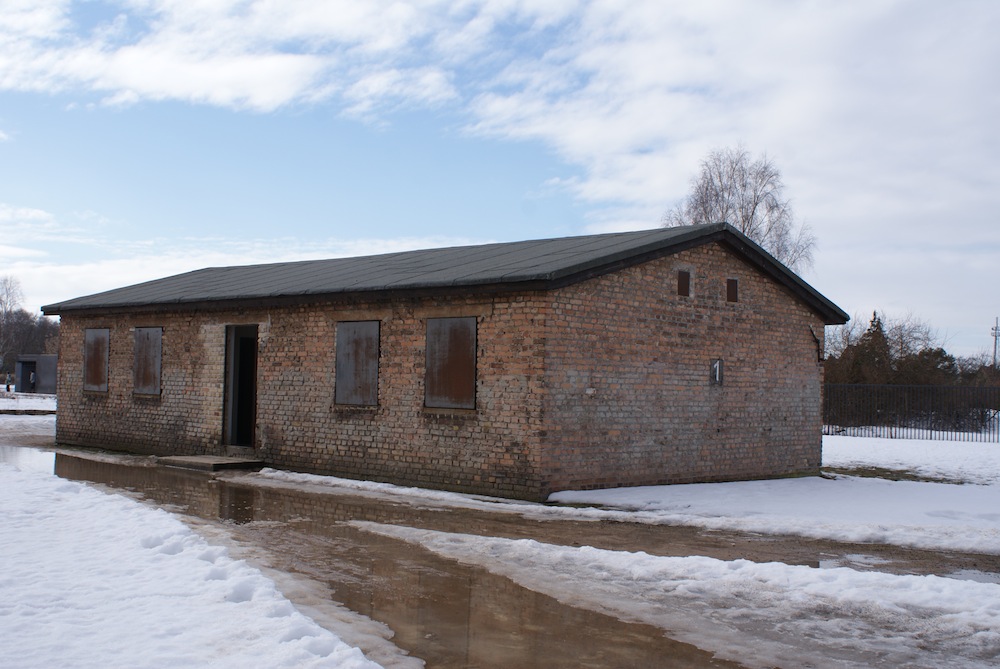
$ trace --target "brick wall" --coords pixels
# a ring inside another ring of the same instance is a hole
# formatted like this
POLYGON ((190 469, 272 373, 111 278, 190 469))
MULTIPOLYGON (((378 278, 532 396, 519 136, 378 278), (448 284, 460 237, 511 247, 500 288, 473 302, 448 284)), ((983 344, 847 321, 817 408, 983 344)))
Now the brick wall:
POLYGON ((63 317, 57 436, 58 442, 143 453, 222 454, 226 324, 258 324, 256 453, 274 466, 419 486, 526 497, 539 496, 538 452, 543 356, 538 330, 539 296, 515 295, 500 299, 414 300, 311 306, 248 312, 166 313, 148 316, 63 317), (422 407, 426 318, 475 316, 478 332, 476 410, 429 409, 422 407), (381 321, 378 406, 354 407, 334 404, 337 321, 377 320, 381 321), (132 387, 133 327, 162 326, 162 395, 153 398, 135 395, 132 387), (83 344, 85 328, 111 329, 108 393, 83 391, 83 344))
POLYGON ((430 298, 324 304, 264 310, 63 317, 60 344, 58 442, 155 454, 223 454, 226 325, 258 324, 256 454, 273 466, 409 485, 537 499, 556 489, 755 477, 817 470, 820 456, 820 366, 810 324, 821 338, 823 323, 784 290, 715 244, 550 292, 463 299, 430 298), (478 333, 476 411, 423 408, 426 318, 476 316, 478 333), (381 326, 377 407, 338 406, 334 400, 337 321, 378 320, 381 326), (162 394, 156 398, 132 393, 133 327, 162 327, 162 394), (110 328, 109 387, 105 394, 82 391, 84 328, 110 328), (676 269, 691 271, 692 296, 676 296, 676 269), (714 358, 724 359, 724 384, 709 386, 709 363, 714 358), (740 279, 740 302, 725 302, 725 279, 740 279))
POLYGON ((57 439, 60 443, 83 445, 148 454, 222 454, 222 408, 226 318, 247 318, 241 314, 222 314, 207 317, 196 313, 129 316, 120 314, 98 317, 62 317, 59 356, 57 439), (162 343, 161 394, 157 396, 133 395, 134 327, 163 327, 162 343), (84 331, 88 328, 109 328, 108 392, 85 392, 83 388, 84 331))
POLYGON ((758 478, 795 473, 817 473, 821 458, 820 388, 823 375, 818 353, 822 348, 823 322, 784 289, 716 243, 557 291, 552 297, 546 351, 547 393, 545 407, 545 490, 758 478), (690 297, 677 296, 677 271, 691 273, 690 297), (711 363, 718 358, 723 361, 722 385, 710 384, 711 363), (726 280, 738 279, 739 302, 727 303, 726 280))
POLYGON ((301 470, 420 486, 516 496, 538 495, 537 444, 543 354, 532 334, 538 300, 524 295, 495 301, 455 300, 439 303, 429 300, 400 301, 390 305, 357 305, 350 309, 304 307, 278 318, 272 313, 267 337, 261 337, 258 452, 270 462, 301 470), (423 408, 423 386, 426 318, 476 316, 478 331, 476 411, 423 408), (335 329, 338 320, 367 320, 380 319, 380 362, 377 407, 340 406, 334 403, 335 329))

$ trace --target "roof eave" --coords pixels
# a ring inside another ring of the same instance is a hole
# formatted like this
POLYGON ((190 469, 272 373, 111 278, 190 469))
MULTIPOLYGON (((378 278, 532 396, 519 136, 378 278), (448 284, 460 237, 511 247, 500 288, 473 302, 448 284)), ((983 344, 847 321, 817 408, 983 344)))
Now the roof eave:
POLYGON ((677 234, 549 272, 539 272, 507 277, 500 280, 493 278, 479 280, 430 282, 408 286, 309 292, 293 294, 180 299, 150 302, 129 302, 74 305, 77 300, 43 306, 41 311, 47 315, 86 313, 97 314, 127 312, 149 313, 160 310, 212 310, 325 302, 339 302, 362 298, 388 299, 403 296, 411 297, 448 294, 491 294, 527 291, 552 290, 680 252, 715 241, 727 245, 767 275, 782 284, 820 316, 827 325, 842 324, 849 320, 848 315, 750 239, 725 222, 706 225, 693 226, 677 234))

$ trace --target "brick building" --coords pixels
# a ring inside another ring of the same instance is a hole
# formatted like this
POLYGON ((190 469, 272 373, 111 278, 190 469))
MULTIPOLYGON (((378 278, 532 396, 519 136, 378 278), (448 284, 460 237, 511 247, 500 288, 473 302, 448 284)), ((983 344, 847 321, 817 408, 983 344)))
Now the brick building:
POLYGON ((816 473, 820 467, 823 325, 846 322, 846 314, 731 226, 710 225, 279 264, 206 269, 47 306, 44 313, 61 315, 57 433, 58 443, 154 454, 252 454, 271 466, 393 483, 538 500, 561 489, 745 479, 816 473))

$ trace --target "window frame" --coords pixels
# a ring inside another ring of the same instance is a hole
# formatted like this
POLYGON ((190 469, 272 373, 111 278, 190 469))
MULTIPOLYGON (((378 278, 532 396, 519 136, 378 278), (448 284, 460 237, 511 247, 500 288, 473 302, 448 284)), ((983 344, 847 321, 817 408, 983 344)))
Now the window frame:
POLYGON ((424 393, 424 407, 430 409, 444 409, 475 410, 477 405, 478 357, 478 319, 474 316, 462 317, 426 318, 424 393))
POLYGON ((83 371, 83 388, 85 392, 107 393, 109 388, 110 328, 86 328, 84 332, 83 371))
POLYGON ((341 321, 336 323, 335 340, 335 375, 334 404, 339 406, 372 407, 378 406, 380 354, 380 337, 381 323, 378 319, 364 321, 341 321))
POLYGON ((162 346, 163 328, 159 326, 135 327, 133 333, 133 394, 153 397, 162 395, 162 346))

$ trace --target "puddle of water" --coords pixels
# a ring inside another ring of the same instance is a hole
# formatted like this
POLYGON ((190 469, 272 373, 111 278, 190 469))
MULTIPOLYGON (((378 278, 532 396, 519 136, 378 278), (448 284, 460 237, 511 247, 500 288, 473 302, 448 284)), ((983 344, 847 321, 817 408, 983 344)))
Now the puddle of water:
POLYGON ((825 569, 847 567, 855 569, 864 570, 886 566, 891 564, 891 560, 881 557, 864 554, 851 553, 847 554, 827 557, 819 560, 818 567, 825 569))
MULTIPOLYGON (((210 473, 156 466, 144 458, 96 459, 60 453, 53 458, 55 474, 123 490, 218 529, 267 568, 298 576, 314 587, 309 596, 314 603, 318 592, 362 615, 385 624, 395 633, 392 642, 433 669, 469 667, 734 667, 739 665, 714 660, 709 652, 666 638, 662 629, 626 622, 598 613, 573 608, 481 569, 462 565, 400 541, 355 529, 345 523, 357 520, 467 534, 532 539, 567 545, 587 545, 614 550, 644 551, 655 555, 706 555, 727 560, 741 558, 828 567, 841 566, 894 573, 934 573, 987 582, 1000 582, 1000 558, 993 556, 952 556, 881 546, 852 546, 792 538, 743 536, 684 527, 631 525, 626 523, 526 520, 518 515, 442 507, 422 508, 397 500, 354 495, 333 489, 317 492, 290 485, 273 485, 252 476, 214 476, 210 473)), ((23 458, 42 463, 36 449, 16 449, 0 447, 0 461, 23 458)), ((369 652, 363 639, 342 637, 369 652)), ((389 669, 397 665, 373 655, 389 669)))
POLYGON ((984 583, 1000 584, 1000 574, 981 571, 974 569, 962 569, 947 574, 948 577, 962 580, 966 580, 984 583))
POLYGON ((207 521, 225 523, 227 532, 239 543, 264 550, 269 568, 302 575, 329 591, 331 598, 356 612, 387 625, 394 633, 393 642, 434 669, 534 667, 739 667, 713 658, 711 653, 666 637, 661 629, 571 607, 481 569, 463 566, 401 541, 364 532, 344 524, 351 520, 443 527, 450 531, 469 531, 471 524, 488 522, 486 513, 476 521, 463 511, 418 509, 397 503, 347 495, 310 493, 288 488, 252 487, 219 479, 207 473, 162 467, 119 465, 60 454, 55 459, 56 475, 138 492, 148 500, 207 521))
MULTIPOLYGON (((836 556, 830 556, 819 561, 818 566, 823 569, 846 567, 858 570, 874 570, 891 565, 893 561, 880 557, 863 554, 848 554, 836 556)), ((973 568, 962 568, 949 571, 944 571, 939 575, 949 578, 986 583, 1000 584, 1000 573, 973 568)))

